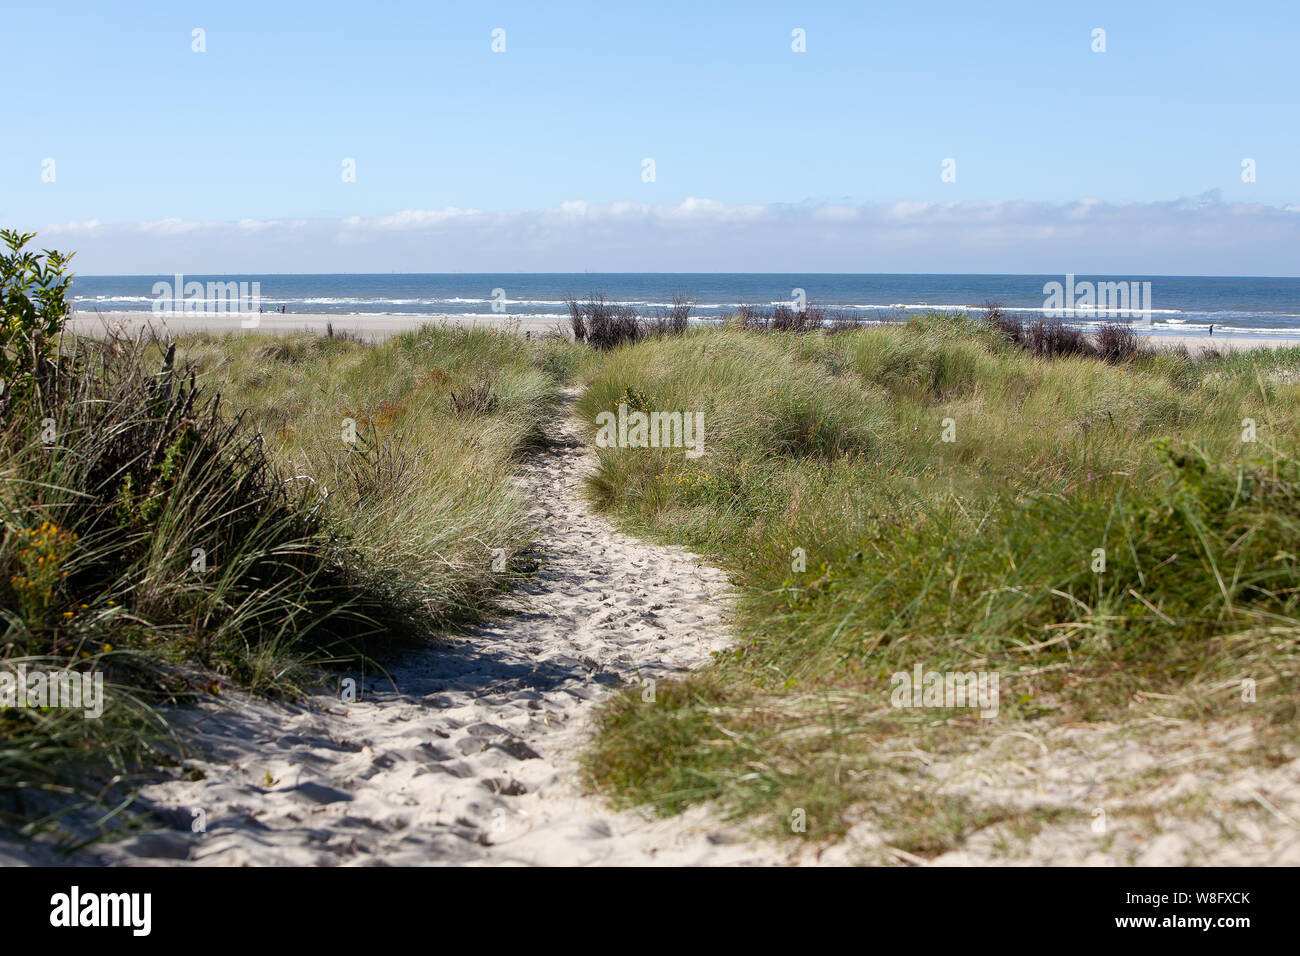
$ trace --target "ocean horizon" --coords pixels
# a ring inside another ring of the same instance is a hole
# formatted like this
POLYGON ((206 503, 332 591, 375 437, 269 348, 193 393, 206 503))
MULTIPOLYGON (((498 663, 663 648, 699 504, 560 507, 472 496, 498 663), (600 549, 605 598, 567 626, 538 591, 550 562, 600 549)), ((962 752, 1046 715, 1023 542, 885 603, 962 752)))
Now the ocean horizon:
MULTIPOLYGON (((648 313, 667 308, 679 296, 691 302, 694 319, 722 319, 743 305, 764 306, 791 302, 801 291, 807 301, 868 321, 888 321, 931 310, 982 311, 991 300, 1010 313, 1029 316, 1045 311, 1045 284, 1066 281, 1063 275, 967 274, 623 273, 431 273, 423 274, 346 274, 184 275, 184 282, 257 282, 261 306, 268 312, 349 316, 441 316, 539 320, 567 318, 566 299, 600 295, 613 304, 628 305, 648 313)), ((1300 334, 1300 277, 1108 276, 1077 274, 1074 282, 1149 283, 1148 314, 1139 322, 1168 332, 1203 333, 1211 326, 1242 334, 1300 334)), ((154 312, 156 283, 175 284, 176 275, 77 276, 70 301, 78 312, 154 312)), ((1104 319, 1068 318, 1066 323, 1086 329, 1104 319)))

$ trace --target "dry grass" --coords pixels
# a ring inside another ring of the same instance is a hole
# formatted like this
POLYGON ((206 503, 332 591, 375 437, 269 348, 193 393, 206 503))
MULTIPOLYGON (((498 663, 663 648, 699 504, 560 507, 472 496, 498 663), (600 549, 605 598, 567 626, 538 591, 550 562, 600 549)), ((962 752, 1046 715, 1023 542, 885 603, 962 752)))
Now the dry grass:
POLYGON ((1300 531, 1300 468, 1296 463, 1300 391, 1284 373, 1300 364, 1298 350, 1246 353, 1200 361, 1174 353, 1138 352, 1117 366, 1089 354, 1039 354, 986 323, 929 315, 902 326, 865 329, 837 335, 758 335, 721 329, 644 343, 607 355, 579 407, 591 419, 628 391, 655 396, 656 408, 703 411, 708 451, 685 478, 679 449, 603 449, 591 493, 632 531, 688 546, 724 564, 741 588, 741 643, 707 674, 664 692, 650 708, 633 695, 610 706, 588 764, 589 779, 627 799, 671 810, 708 797, 788 831, 790 807, 816 807, 819 832, 830 837, 852 826, 859 809, 893 792, 873 766, 880 743, 955 722, 957 747, 1013 726, 1124 719, 1134 707, 1174 720, 1199 720, 1241 711, 1244 682, 1253 681, 1258 697, 1248 708, 1267 736, 1295 727, 1300 649, 1300 562, 1290 544, 1300 531), (1001 710, 993 721, 945 708, 893 709, 891 677, 920 664, 927 670, 999 673, 1001 710), (1243 419, 1255 422, 1254 441, 1243 441, 1243 419), (1097 549, 1105 549, 1105 572, 1094 571, 1097 549))

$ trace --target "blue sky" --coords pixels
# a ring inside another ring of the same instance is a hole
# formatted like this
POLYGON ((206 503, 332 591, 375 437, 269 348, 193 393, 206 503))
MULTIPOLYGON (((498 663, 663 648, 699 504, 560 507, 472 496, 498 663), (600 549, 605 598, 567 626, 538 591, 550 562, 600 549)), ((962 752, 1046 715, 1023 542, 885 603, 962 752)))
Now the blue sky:
MULTIPOLYGON (((674 263, 671 248, 656 249, 646 268, 746 268, 795 268, 759 255, 780 216, 829 208, 868 209, 870 223, 934 203, 964 214, 914 228, 960 230, 1010 209, 1039 211, 993 262, 917 245, 912 271, 1030 271, 1014 261, 1034 248, 1032 231, 1067 221, 1082 199, 1112 210, 1147 210, 1157 237, 1178 238, 1165 215, 1174 203, 1210 198, 1220 224, 1245 223, 1240 235, 1224 236, 1224 265, 1215 269, 1212 249, 1188 250, 1189 271, 1295 274, 1294 252, 1263 247, 1300 235, 1300 140, 1293 50, 1300 14, 1295 3, 1039 3, 334 3, 28 3, 6 12, 0 59, 26 92, 0 106, 0 222, 54 232, 82 248, 82 271, 169 271, 159 229, 189 233, 195 273, 258 254, 267 271, 327 271, 349 245, 360 272, 404 268, 406 245, 453 268, 495 271, 536 263, 546 268, 602 268, 604 251, 571 235, 557 262, 519 246, 518 232, 563 209, 642 210, 625 218, 628 231, 669 209, 725 210, 709 219, 715 261, 674 263), (350 241, 329 225, 359 222, 415 231, 389 244, 350 241), (454 254, 465 238, 426 212, 473 211, 476 252, 464 262, 454 254), (242 219, 244 250, 219 239, 242 219), (790 50, 794 28, 806 30, 807 53, 790 50), (192 53, 191 30, 206 31, 206 53, 192 53), (491 52, 493 28, 506 30, 506 52, 491 52), (1106 53, 1093 53, 1092 30, 1106 30, 1106 53), (945 158, 956 160, 956 182, 940 181, 945 158), (1256 182, 1241 181, 1241 162, 1256 161, 1256 182), (341 181, 344 158, 356 161, 356 182, 341 181), (40 180, 45 159, 55 160, 55 182, 40 180), (646 157, 655 159, 655 182, 641 179, 646 157), (780 213, 775 218, 734 213, 757 207, 780 213)), ((1090 265, 1108 246, 1075 231, 1053 253, 1090 265)), ((833 258, 852 257, 854 237, 814 241, 833 258)))

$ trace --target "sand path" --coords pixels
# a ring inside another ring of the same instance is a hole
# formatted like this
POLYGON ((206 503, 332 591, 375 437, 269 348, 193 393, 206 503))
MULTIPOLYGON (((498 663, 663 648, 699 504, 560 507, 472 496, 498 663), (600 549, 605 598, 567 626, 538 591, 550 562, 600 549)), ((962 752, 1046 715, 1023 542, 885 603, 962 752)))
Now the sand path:
POLYGON ((541 569, 512 596, 510 612, 407 661, 387 679, 369 680, 356 703, 323 696, 298 707, 245 698, 192 711, 190 733, 206 755, 185 765, 203 771, 202 780, 174 780, 144 788, 142 795, 172 827, 95 849, 105 863, 296 864, 662 864, 774 862, 776 851, 721 827, 701 811, 662 821, 610 808, 577 792, 575 763, 595 702, 619 684, 667 677, 707 662, 710 653, 727 645, 725 575, 684 550, 651 545, 618 533, 586 505, 580 484, 594 462, 566 405, 552 426, 551 443, 520 470, 541 532, 535 548, 541 569))

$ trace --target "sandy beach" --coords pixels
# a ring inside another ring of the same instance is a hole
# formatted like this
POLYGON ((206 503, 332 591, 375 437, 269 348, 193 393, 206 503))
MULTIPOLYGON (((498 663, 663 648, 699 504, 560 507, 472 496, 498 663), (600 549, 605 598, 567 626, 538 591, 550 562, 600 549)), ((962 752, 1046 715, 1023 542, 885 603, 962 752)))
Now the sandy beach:
POLYGON ((174 336, 204 332, 222 334, 227 332, 250 331, 275 334, 290 334, 307 331, 324 334, 331 324, 334 332, 357 335, 368 341, 381 341, 428 324, 464 327, 488 327, 539 335, 558 327, 567 328, 567 324, 555 319, 523 319, 504 316, 406 315, 387 314, 341 315, 321 313, 267 314, 244 317, 228 313, 193 313, 185 315, 172 314, 160 316, 145 312, 97 312, 77 311, 68 326, 81 335, 99 335, 106 329, 120 330, 133 335, 142 328, 152 328, 174 336))
MULTIPOLYGON (((357 335, 368 341, 381 341, 428 324, 468 327, 491 327, 537 336, 558 329, 567 333, 569 324, 565 320, 520 318, 505 316, 426 315, 412 316, 389 314, 339 315, 324 313, 265 314, 241 319, 238 315, 217 313, 198 313, 158 316, 145 312, 98 312, 76 311, 68 325, 81 335, 101 335, 105 329, 121 330, 133 335, 142 328, 150 327, 174 336, 203 332, 257 331, 262 333, 281 334, 309 331, 324 334, 331 324, 335 332, 357 335), (245 327, 255 319, 257 324, 252 328, 245 327)), ((1205 334, 1184 334, 1158 329, 1153 331, 1140 327, 1135 330, 1147 342, 1157 347, 1184 346, 1194 353, 1205 348, 1234 351, 1293 346, 1300 346, 1300 336, 1236 333, 1225 328, 1212 336, 1205 334)))
POLYGON ((1159 332, 1143 336, 1144 341, 1158 348, 1171 348, 1181 345, 1185 347, 1195 355, 1200 349, 1216 349, 1220 351, 1245 351, 1262 348, 1276 348, 1300 346, 1300 337, 1277 336, 1239 333, 1235 334, 1229 330, 1212 335, 1190 335, 1163 333, 1159 332))

